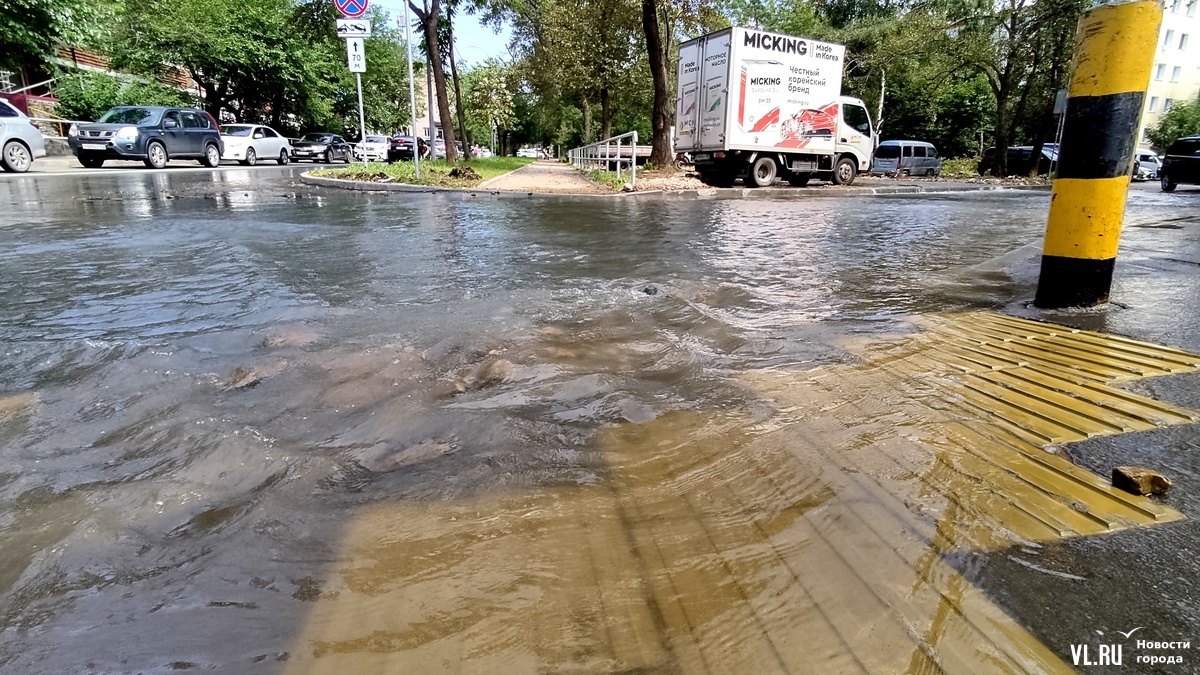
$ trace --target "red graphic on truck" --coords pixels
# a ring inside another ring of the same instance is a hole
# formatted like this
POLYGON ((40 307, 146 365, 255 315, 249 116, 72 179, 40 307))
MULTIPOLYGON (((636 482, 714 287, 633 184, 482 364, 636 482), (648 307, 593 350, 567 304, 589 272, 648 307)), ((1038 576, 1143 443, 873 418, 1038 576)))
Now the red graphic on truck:
POLYGON ((771 126, 779 122, 780 114, 780 109, 777 107, 767 113, 755 123, 753 127, 749 130, 752 134, 764 131, 771 126))

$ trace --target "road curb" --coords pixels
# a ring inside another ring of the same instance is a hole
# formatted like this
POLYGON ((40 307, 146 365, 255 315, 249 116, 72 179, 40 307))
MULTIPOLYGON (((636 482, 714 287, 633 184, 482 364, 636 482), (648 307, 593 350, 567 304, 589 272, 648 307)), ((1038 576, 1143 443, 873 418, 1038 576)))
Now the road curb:
POLYGON ((904 195, 931 195, 989 191, 1020 191, 1049 192, 1051 185, 991 185, 899 186, 832 188, 709 188, 676 191, 650 190, 606 194, 492 190, 486 189, 486 185, 521 169, 516 170, 489 180, 475 188, 453 188, 414 185, 402 183, 378 183, 311 176, 309 172, 301 173, 300 180, 306 184, 365 192, 437 193, 472 198, 485 196, 506 197, 557 197, 615 199, 627 198, 675 200, 712 199, 776 200, 791 201, 816 198, 833 198, 863 196, 904 195))

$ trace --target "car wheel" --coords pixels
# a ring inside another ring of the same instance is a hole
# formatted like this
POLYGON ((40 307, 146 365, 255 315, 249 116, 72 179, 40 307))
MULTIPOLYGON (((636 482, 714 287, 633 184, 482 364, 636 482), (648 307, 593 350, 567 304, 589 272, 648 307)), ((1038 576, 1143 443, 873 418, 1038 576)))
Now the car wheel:
POLYGON ((290 162, 290 158, 286 149, 281 150, 281 151, 277 161, 279 165, 286 165, 290 162))
POLYGON ((164 146, 161 142, 153 141, 147 145, 147 156, 144 161, 147 167, 157 169, 161 169, 165 167, 168 161, 168 156, 164 146))
POLYGON ((837 185, 848 185, 852 183, 856 175, 857 171, 855 163, 850 157, 843 156, 836 162, 832 176, 832 182, 837 185))
POLYGON ((760 157, 751 165, 748 177, 748 185, 755 187, 766 187, 770 186, 774 183, 778 173, 777 165, 772 157, 760 157))
POLYGON ((78 158, 81 165, 86 168, 101 168, 105 162, 104 158, 83 157, 78 158))
POLYGON ((1177 183, 1170 181, 1166 174, 1162 174, 1160 180, 1161 190, 1165 192, 1171 192, 1175 190, 1177 186, 1177 183))
MULTIPOLYGON (((353 161, 349 152, 346 152, 343 157, 343 160, 345 164, 349 164, 353 161)), ((365 163, 365 158, 364 161, 365 163)))
POLYGON ((897 175, 898 178, 906 178, 911 175, 909 169, 903 169, 898 172, 897 175))
POLYGON ((332 151, 327 149, 325 152, 323 159, 324 163, 329 164, 333 163, 332 151))
POLYGON ((931 168, 932 169, 927 169, 925 173, 925 177, 929 178, 933 178, 936 174, 935 170, 931 168))
POLYGON ((220 161, 220 152, 217 145, 211 143, 206 146, 202 164, 210 168, 218 168, 220 161))
POLYGON ((0 164, 5 172, 22 173, 28 171, 32 163, 32 156, 28 148, 22 143, 16 140, 12 140, 4 145, 2 153, 0 156, 0 164))
POLYGON ((257 161, 256 151, 252 148, 247 148, 245 159, 241 161, 242 165, 252 166, 256 165, 257 161))

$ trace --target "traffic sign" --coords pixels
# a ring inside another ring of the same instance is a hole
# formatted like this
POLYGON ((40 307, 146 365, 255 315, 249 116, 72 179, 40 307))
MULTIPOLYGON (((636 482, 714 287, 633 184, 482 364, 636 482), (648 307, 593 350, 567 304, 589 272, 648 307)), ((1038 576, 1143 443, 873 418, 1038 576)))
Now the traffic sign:
POLYGON ((348 68, 350 72, 361 73, 366 71, 366 67, 363 38, 347 38, 346 43, 348 63, 348 68))
POLYGON ((363 37, 371 37, 371 24, 369 20, 361 19, 336 19, 336 25, 337 35, 342 38, 363 37))
POLYGON ((347 18, 357 18, 365 14, 368 8, 369 0, 334 0, 336 8, 347 18))

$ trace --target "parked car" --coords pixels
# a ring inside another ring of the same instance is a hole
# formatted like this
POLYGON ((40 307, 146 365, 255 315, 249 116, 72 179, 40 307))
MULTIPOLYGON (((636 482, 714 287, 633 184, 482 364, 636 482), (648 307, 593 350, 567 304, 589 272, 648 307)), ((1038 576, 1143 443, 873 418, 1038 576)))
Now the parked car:
POLYGON ((269 127, 249 124, 227 124, 220 130, 225 145, 221 159, 239 161, 242 165, 254 166, 259 159, 273 159, 280 165, 289 164, 291 153, 290 141, 269 127))
MULTIPOLYGON (((396 135, 390 139, 388 144, 387 159, 388 162, 400 161, 411 161, 413 158, 413 151, 414 137, 410 136, 396 135)), ((427 158, 429 155, 429 147, 424 140, 418 137, 416 141, 421 158, 427 158)))
POLYGON ((335 134, 324 132, 308 133, 293 144, 293 158, 297 160, 308 159, 314 162, 320 162, 331 163, 339 158, 347 164, 351 162, 352 147, 342 137, 335 134))
POLYGON ((1133 176, 1133 180, 1138 181, 1157 180, 1161 163, 1160 159, 1153 151, 1145 150, 1138 150, 1136 154, 1136 162, 1133 176))
MULTIPOLYGON (((1033 164, 1033 146, 1012 146, 1008 148, 1006 166, 1006 174, 1010 176, 1024 176, 1029 174, 1033 164)), ((1053 163, 1057 162, 1058 153, 1057 144, 1044 144, 1038 163, 1038 175, 1048 174, 1053 163)), ((987 175, 991 173, 995 155, 995 148, 991 147, 985 150, 977 168, 980 175, 987 175)))
POLYGON ((97 169, 108 159, 141 160, 151 168, 162 169, 170 159, 192 158, 209 167, 218 167, 223 150, 223 144, 219 126, 208 113, 200 109, 156 106, 121 106, 109 110, 94 123, 71 126, 68 132, 68 145, 83 166, 97 169))
POLYGON ((37 125, 22 112, 6 100, 0 98, 0 168, 7 172, 21 173, 28 171, 35 159, 46 155, 46 151, 43 135, 37 125))
POLYGON ((1200 185, 1200 136, 1192 136, 1179 139, 1172 143, 1165 154, 1159 172, 1159 177, 1161 188, 1164 192, 1171 192, 1180 184, 1200 185))
POLYGON ((445 143, 444 139, 440 138, 434 140, 432 147, 432 159, 444 159, 447 157, 445 143))
POLYGON ((476 156, 480 158, 489 158, 493 156, 493 154, 489 148, 484 147, 480 147, 477 151, 476 156))
POLYGON ((910 140, 890 140, 881 142, 875 151, 870 175, 907 176, 911 175, 933 177, 940 174, 942 162, 935 146, 927 142, 910 140))
POLYGON ((363 141, 355 145, 354 150, 354 154, 356 158, 367 161, 374 160, 386 160, 389 148, 389 142, 387 137, 380 135, 367 135, 363 141))
POLYGON ((516 154, 517 157, 532 158, 538 159, 542 157, 542 151, 536 148, 519 148, 516 154))

